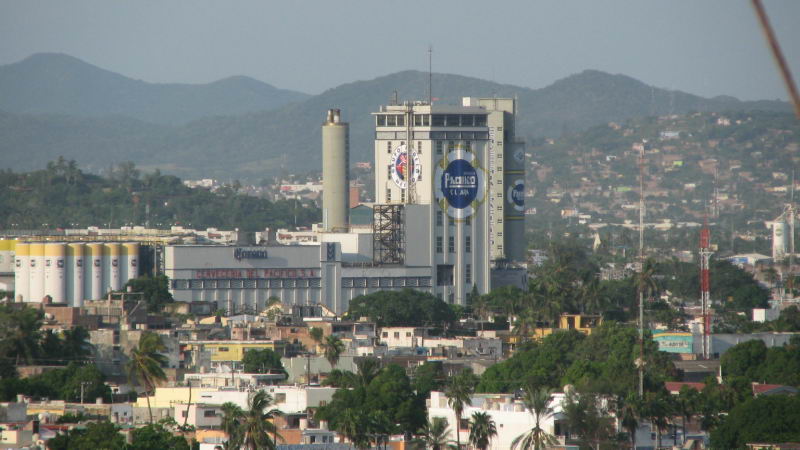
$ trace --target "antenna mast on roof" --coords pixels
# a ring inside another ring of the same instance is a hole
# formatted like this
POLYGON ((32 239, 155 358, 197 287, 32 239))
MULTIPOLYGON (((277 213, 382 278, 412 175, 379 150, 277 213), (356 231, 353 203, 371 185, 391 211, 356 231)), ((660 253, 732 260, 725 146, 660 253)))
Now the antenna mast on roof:
POLYGON ((429 84, 428 87, 429 105, 433 104, 432 103, 432 49, 432 45, 429 45, 428 51, 429 61, 429 71, 428 75, 429 75, 428 80, 429 84))

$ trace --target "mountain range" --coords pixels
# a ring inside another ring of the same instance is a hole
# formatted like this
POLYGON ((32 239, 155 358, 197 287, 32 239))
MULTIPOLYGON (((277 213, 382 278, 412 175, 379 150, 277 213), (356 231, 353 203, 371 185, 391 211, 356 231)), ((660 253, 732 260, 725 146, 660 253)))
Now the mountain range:
MULTIPOLYGON (((17 63, 0 66, 0 150, 3 167, 24 171, 39 168, 61 155, 93 171, 124 161, 132 161, 144 169, 156 168, 185 177, 239 178, 257 180, 285 169, 290 172, 320 170, 320 126, 328 108, 341 108, 344 120, 351 123, 351 162, 372 159, 373 124, 370 114, 396 95, 401 101, 427 98, 428 73, 404 71, 372 79, 344 84, 315 95, 280 89, 247 77, 233 77, 202 85, 145 83, 99 68, 72 57, 59 54, 37 54, 17 63)), ((743 101, 727 96, 705 98, 682 92, 655 88, 630 77, 589 70, 560 80, 544 88, 534 89, 450 74, 433 74, 432 95, 442 103, 460 103, 460 96, 518 98, 517 134, 529 140, 583 130, 594 125, 637 117, 703 111, 761 110, 791 112, 788 103, 777 101, 743 101)))

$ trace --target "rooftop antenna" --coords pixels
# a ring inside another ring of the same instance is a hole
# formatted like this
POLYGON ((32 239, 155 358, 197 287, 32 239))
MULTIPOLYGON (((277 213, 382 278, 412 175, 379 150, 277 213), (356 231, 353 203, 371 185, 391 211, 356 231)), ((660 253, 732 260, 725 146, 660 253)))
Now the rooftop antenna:
POLYGON ((429 68, 428 75, 428 89, 429 105, 432 105, 432 49, 432 45, 429 45, 428 52, 429 65, 428 70, 429 68))

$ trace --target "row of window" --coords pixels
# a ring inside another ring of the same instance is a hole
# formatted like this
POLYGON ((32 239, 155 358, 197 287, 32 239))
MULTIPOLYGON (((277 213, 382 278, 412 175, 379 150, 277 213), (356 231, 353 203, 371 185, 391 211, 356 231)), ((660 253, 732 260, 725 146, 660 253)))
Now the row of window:
MULTIPOLYGON (((488 140, 488 132, 482 131, 413 131, 413 139, 431 140, 434 139, 452 139, 457 140, 461 139, 470 140, 488 140)), ((407 133, 404 131, 377 131, 375 134, 375 140, 402 140, 407 139, 407 133)))
MULTIPOLYGON (((439 226, 443 226, 443 222, 444 214, 442 211, 437 211, 436 214, 436 225, 439 226)), ((471 217, 468 217, 463 220, 463 223, 467 226, 471 226, 471 217)), ((447 224, 451 227, 455 226, 456 221, 452 220, 447 224)))
MULTIPOLYGON (((443 236, 436 236, 436 253, 443 253, 443 236)), ((448 238, 448 253, 455 253, 455 239, 453 235, 448 238)), ((471 236, 465 236, 465 253, 471 253, 471 236)))
MULTIPOLYGON (((414 114, 413 119, 413 126, 452 127, 483 127, 487 125, 487 116, 483 114, 414 114)), ((376 126, 381 127, 406 126, 405 114, 380 114, 376 116, 376 126)))
POLYGON ((248 289, 303 288, 319 288, 321 284, 320 278, 307 278, 305 279, 222 279, 218 280, 212 279, 194 280, 178 279, 170 281, 172 288, 177 290, 218 289, 248 289))
POLYGON ((349 288, 381 288, 404 287, 432 287, 432 282, 431 277, 357 277, 349 278, 342 278, 342 287, 349 288))

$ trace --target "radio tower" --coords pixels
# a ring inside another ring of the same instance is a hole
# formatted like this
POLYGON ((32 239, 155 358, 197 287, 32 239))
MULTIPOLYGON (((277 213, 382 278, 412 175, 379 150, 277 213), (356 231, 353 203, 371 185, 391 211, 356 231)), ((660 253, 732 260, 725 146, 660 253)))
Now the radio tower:
POLYGON ((712 253, 710 247, 710 233, 706 219, 700 235, 700 249, 699 253, 700 257, 701 300, 703 320, 703 340, 702 342, 703 358, 707 360, 710 359, 711 349, 711 341, 710 337, 711 327, 710 296, 709 260, 712 253))
MULTIPOLYGON (((638 257, 640 266, 639 265, 640 278, 644 276, 645 265, 644 248, 644 222, 645 208, 644 181, 644 154, 646 141, 643 141, 640 148, 639 163, 640 200, 639 205, 639 253, 638 257)), ((644 366, 645 362, 644 353, 644 288, 641 284, 643 279, 640 279, 639 293, 639 353, 638 370, 639 382, 638 389, 640 398, 643 398, 644 390, 644 366)))

